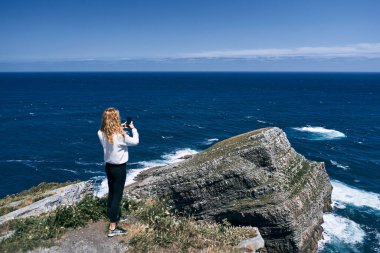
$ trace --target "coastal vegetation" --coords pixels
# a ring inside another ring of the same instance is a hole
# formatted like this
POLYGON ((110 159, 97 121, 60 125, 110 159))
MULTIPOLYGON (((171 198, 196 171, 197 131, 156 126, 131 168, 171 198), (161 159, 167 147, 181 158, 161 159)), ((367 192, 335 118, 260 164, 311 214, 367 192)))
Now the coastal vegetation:
MULTIPOLYGON (((233 227, 226 219, 220 224, 209 222, 195 221, 190 217, 177 213, 171 212, 168 206, 162 202, 157 202, 152 199, 138 200, 123 199, 122 204, 122 213, 128 217, 127 222, 121 225, 130 232, 122 238, 122 243, 128 244, 129 252, 196 252, 203 250, 210 252, 243 252, 236 247, 241 240, 256 236, 256 231, 250 227, 233 227)), ((31 217, 23 219, 15 219, 0 225, 0 235, 9 234, 0 241, 0 252, 24 252, 39 247, 49 247, 54 245, 57 240, 70 230, 77 229, 90 223, 102 220, 106 221, 106 199, 88 196, 74 206, 61 207, 51 213, 36 217, 31 217)), ((107 228, 105 226, 104 234, 107 228)))

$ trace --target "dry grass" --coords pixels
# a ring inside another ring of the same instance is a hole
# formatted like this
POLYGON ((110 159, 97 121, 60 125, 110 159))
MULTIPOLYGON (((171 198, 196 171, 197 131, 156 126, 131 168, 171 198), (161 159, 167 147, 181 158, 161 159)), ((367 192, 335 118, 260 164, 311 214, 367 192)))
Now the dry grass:
POLYGON ((133 203, 129 203, 129 212, 132 221, 124 226, 130 232, 122 239, 129 242, 131 252, 204 252, 214 253, 229 252, 242 252, 241 249, 236 248, 237 244, 242 240, 256 236, 255 230, 250 227, 233 227, 225 220, 223 224, 219 224, 208 222, 200 222, 171 213, 165 205, 157 203, 151 200, 145 202, 133 203))
POLYGON ((0 216, 4 215, 18 209, 29 205, 50 195, 45 194, 49 191, 75 183, 76 182, 67 182, 63 183, 42 183, 29 189, 17 194, 9 195, 0 200, 0 216), (13 202, 16 205, 10 206, 13 202))

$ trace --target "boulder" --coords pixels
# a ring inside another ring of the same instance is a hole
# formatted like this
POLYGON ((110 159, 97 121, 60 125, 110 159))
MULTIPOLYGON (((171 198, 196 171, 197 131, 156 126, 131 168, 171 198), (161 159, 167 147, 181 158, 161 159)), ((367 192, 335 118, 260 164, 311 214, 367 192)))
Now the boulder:
POLYGON ((264 240, 261 235, 257 228, 253 228, 256 230, 256 235, 255 237, 244 240, 239 243, 238 248, 241 248, 245 250, 245 252, 249 253, 253 253, 260 249, 264 249, 265 247, 264 243, 265 244, 264 240))

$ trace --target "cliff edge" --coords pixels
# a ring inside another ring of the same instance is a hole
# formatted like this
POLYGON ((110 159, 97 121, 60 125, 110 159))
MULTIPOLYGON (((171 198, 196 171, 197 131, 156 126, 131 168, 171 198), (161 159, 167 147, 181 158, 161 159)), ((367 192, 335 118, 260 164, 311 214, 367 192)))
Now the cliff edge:
POLYGON ((248 225, 258 227, 264 239, 268 252, 315 252, 322 235, 323 212, 330 210, 332 188, 323 163, 310 161, 295 151, 291 146, 284 132, 278 128, 264 128, 233 137, 218 143, 191 158, 179 163, 159 168, 153 168, 140 175, 137 182, 125 188, 126 195, 138 198, 144 198, 152 196, 160 200, 165 199, 173 209, 189 214, 198 219, 222 221, 224 218, 234 225, 248 225))

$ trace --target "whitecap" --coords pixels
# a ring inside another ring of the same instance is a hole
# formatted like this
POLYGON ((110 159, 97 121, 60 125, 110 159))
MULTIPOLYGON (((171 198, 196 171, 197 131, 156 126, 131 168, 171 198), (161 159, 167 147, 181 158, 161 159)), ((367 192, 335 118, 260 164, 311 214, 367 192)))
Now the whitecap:
POLYGON ((380 233, 376 233, 376 236, 375 237, 377 241, 377 247, 374 248, 374 250, 377 250, 375 251, 380 252, 380 233))
POLYGON ((98 171, 86 170, 83 172, 91 174, 104 174, 104 172, 102 171, 98 171))
POLYGON ((267 122, 262 120, 257 120, 258 123, 267 124, 267 122))
POLYGON ((108 182, 106 177, 104 176, 96 176, 98 177, 93 177, 92 179, 94 182, 95 187, 94 192, 94 194, 95 196, 100 198, 104 196, 108 193, 108 182))
POLYGON ((105 164, 101 162, 87 162, 79 161, 75 161, 74 160, 75 164, 86 166, 101 166, 105 164))
POLYGON ((194 128, 203 129, 206 127, 196 124, 184 124, 185 126, 194 128))
POLYGON ((330 163, 335 166, 344 170, 348 170, 349 168, 349 166, 343 165, 338 163, 338 162, 331 160, 330 159, 330 163))
POLYGON ((217 138, 209 138, 211 139, 207 139, 202 143, 205 145, 210 145, 220 140, 217 138))
POLYGON ((380 194, 375 193, 353 188, 341 182, 334 180, 331 181, 333 187, 332 196, 332 200, 339 203, 343 203, 352 205, 360 207, 366 206, 380 211, 380 194))
POLYGON ((54 170, 65 171, 70 172, 76 174, 78 174, 78 172, 73 170, 67 169, 51 169, 54 170))
POLYGON ((172 136, 161 136, 162 139, 172 139, 174 137, 172 136))
POLYGON ((345 209, 346 207, 347 206, 337 201, 333 201, 333 208, 341 209, 345 209))
MULTIPOLYGON (((190 148, 185 148, 183 149, 178 149, 170 153, 166 153, 161 156, 162 159, 153 160, 147 161, 143 161, 137 162, 140 168, 128 170, 125 186, 129 185, 133 183, 136 176, 141 172, 150 168, 159 166, 163 166, 174 163, 184 161, 181 158, 187 155, 193 155, 199 152, 190 148)), ((102 197, 107 194, 108 190, 108 185, 106 177, 102 177, 101 183, 96 185, 96 188, 94 194, 98 197, 102 197)), ((97 176, 97 181, 99 178, 97 176)))
POLYGON ((174 163, 178 162, 183 161, 181 158, 187 155, 193 155, 199 152, 190 148, 185 148, 183 149, 178 149, 175 151, 174 152, 165 154, 161 156, 168 164, 174 163))
POLYGON ((347 244, 355 244, 362 243, 365 237, 365 233, 359 224, 358 224, 353 221, 333 213, 323 214, 324 224, 323 222, 322 226, 324 230, 323 235, 324 239, 319 242, 319 248, 323 248, 324 244, 328 242, 334 241, 343 242, 347 244))
POLYGON ((17 162, 21 163, 26 162, 33 162, 30 160, 23 160, 15 159, 13 160, 6 160, 6 162, 17 162))
POLYGON ((319 127, 308 126, 304 127, 294 127, 293 129, 297 131, 308 133, 310 134, 310 139, 315 140, 328 140, 344 138, 347 136, 345 134, 339 131, 332 129, 327 129, 323 127, 319 127))
POLYGON ((244 117, 247 119, 250 119, 254 117, 254 116, 249 115, 244 117))
POLYGON ((15 159, 13 160, 5 160, 6 162, 13 163, 20 163, 28 167, 32 168, 36 170, 38 170, 37 165, 36 167, 36 163, 44 163, 51 162, 53 161, 37 160, 27 160, 29 159, 23 160, 15 159))

